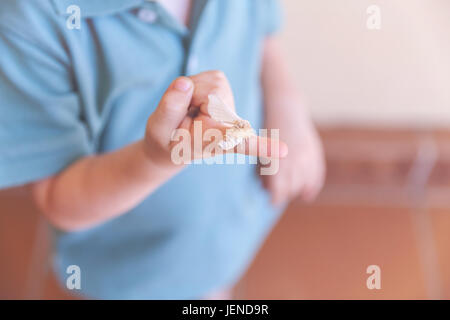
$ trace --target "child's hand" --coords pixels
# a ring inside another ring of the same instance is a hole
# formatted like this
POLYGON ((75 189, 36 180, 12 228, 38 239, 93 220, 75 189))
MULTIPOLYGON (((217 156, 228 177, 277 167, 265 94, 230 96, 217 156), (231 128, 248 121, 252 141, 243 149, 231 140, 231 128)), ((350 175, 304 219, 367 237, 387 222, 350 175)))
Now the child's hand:
MULTIPOLYGON (((230 107, 235 108, 234 100, 231 88, 227 79, 223 73, 219 71, 209 71, 190 77, 182 77, 175 80, 166 92, 156 110, 150 117, 148 121, 145 139, 148 154, 152 161, 161 166, 171 167, 175 165, 171 161, 170 153, 174 144, 171 139, 176 129, 186 129, 191 133, 191 137, 194 137, 193 127, 194 121, 201 121, 203 132, 211 128, 215 128, 221 130, 224 134, 227 128, 209 117, 207 108, 209 100, 208 96, 212 94, 216 95, 230 107)), ((284 156, 287 152, 287 148, 285 144, 280 142, 279 150, 270 150, 271 144, 270 139, 255 137, 257 143, 259 147, 258 150, 268 150, 269 156, 274 157, 284 156), (262 145, 267 143, 267 147, 262 145)), ((257 155, 257 150, 249 150, 247 147, 245 154, 257 155)), ((236 152, 236 150, 231 150, 231 152, 236 152)))
POLYGON ((277 102, 289 104, 286 107, 276 106, 280 112, 271 112, 266 121, 267 128, 280 129, 280 137, 289 145, 289 154, 287 158, 280 161, 280 166, 279 171, 276 175, 270 176, 262 176, 264 186, 271 193, 273 203, 280 204, 299 196, 305 201, 310 202, 314 200, 323 187, 325 174, 325 166, 322 146, 316 130, 310 120, 299 114, 300 99, 293 97, 286 97, 281 101, 277 102))

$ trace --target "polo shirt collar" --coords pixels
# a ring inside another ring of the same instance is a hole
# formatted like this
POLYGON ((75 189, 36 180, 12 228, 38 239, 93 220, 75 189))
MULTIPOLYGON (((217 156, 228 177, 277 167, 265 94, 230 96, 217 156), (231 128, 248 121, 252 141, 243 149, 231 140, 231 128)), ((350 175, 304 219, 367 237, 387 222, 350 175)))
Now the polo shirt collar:
POLYGON ((72 5, 76 5, 80 7, 82 16, 87 18, 97 16, 113 14, 122 11, 131 9, 140 6, 146 2, 154 2, 150 0, 51 0, 54 6, 57 13, 63 15, 67 15, 66 11, 68 7, 72 5))
POLYGON ((69 6, 76 5, 81 8, 81 17, 86 18, 109 15, 132 9, 145 7, 152 8, 162 17, 162 23, 175 30, 184 36, 188 35, 190 33, 192 37, 198 27, 200 17, 209 0, 194 0, 193 2, 191 26, 191 31, 172 17, 164 8, 159 5, 158 0, 51 0, 58 15, 67 15, 67 9, 69 6))

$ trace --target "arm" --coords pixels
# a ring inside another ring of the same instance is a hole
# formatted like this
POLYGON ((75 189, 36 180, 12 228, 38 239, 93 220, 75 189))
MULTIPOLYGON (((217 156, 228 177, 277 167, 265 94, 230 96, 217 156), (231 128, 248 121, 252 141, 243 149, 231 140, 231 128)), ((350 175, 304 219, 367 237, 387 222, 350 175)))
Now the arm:
POLYGON ((168 147, 170 140, 169 131, 175 130, 184 117, 190 104, 193 91, 193 82, 185 77, 176 81, 167 91, 154 114, 150 116, 146 137, 140 141, 112 153, 83 158, 78 161, 59 174, 31 185, 32 197, 38 208, 54 225, 64 230, 73 231, 93 226, 118 216, 134 207, 147 196, 179 171, 182 168, 171 163, 168 147), (175 105, 179 108, 176 112, 172 112, 175 105))
MULTIPOLYGON (((39 209, 55 226, 68 231, 74 231, 94 226, 116 217, 130 210, 183 168, 183 165, 175 165, 170 157, 173 145, 172 134, 178 128, 186 129, 189 133, 193 131, 193 119, 187 116, 190 106, 205 108, 210 93, 216 94, 234 106, 231 88, 223 73, 212 71, 188 78, 184 77, 177 79, 168 89, 155 111, 148 120, 146 134, 142 140, 111 153, 82 158, 59 174, 31 185, 33 199, 39 209)), ((200 113, 194 120, 203 121, 203 133, 210 128, 215 128, 216 124, 207 115, 200 113)), ((257 142, 261 147, 257 150, 268 150, 262 144, 272 145, 270 139, 262 139, 257 142)), ((286 154, 288 150, 280 151, 270 151, 273 157, 286 154)), ((280 150, 284 148, 284 144, 280 141, 280 150)), ((256 150, 246 150, 247 155, 256 150)))
POLYGON ((31 185, 32 195, 40 211, 55 225, 63 230, 72 231, 92 226, 115 217, 129 210, 135 206, 177 172, 181 168, 172 166, 163 167, 156 165, 146 153, 144 139, 138 142, 112 153, 84 158, 75 163, 59 174, 31 185))
POLYGON ((304 105, 292 78, 282 53, 281 46, 276 38, 270 37, 265 41, 262 74, 262 83, 264 94, 266 128, 280 129, 280 138, 288 144, 290 152, 287 158, 281 161, 279 173, 273 176, 263 176, 263 184, 271 193, 273 202, 279 204, 287 201, 299 195, 306 201, 312 201, 317 195, 323 186, 325 169, 322 146, 316 130, 304 105))
POLYGON ((297 125, 300 124, 308 126, 312 125, 309 113, 302 102, 299 91, 291 74, 278 39, 274 37, 270 37, 265 40, 263 59, 262 78, 261 80, 264 94, 265 110, 266 119, 278 118, 283 117, 283 122, 289 119, 297 125))

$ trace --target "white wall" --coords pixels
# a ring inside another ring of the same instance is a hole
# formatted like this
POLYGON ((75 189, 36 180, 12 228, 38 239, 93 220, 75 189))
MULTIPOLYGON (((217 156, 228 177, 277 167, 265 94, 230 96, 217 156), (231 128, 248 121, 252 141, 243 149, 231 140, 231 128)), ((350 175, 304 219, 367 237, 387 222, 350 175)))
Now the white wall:
POLYGON ((389 126, 435 126, 450 127, 450 0, 283 0, 286 20, 282 36, 290 62, 302 89, 308 98, 310 107, 316 121, 322 124, 338 125, 343 124, 389 126), (366 10, 371 3, 381 7, 382 23, 380 31, 369 31, 366 26, 367 15, 366 10))

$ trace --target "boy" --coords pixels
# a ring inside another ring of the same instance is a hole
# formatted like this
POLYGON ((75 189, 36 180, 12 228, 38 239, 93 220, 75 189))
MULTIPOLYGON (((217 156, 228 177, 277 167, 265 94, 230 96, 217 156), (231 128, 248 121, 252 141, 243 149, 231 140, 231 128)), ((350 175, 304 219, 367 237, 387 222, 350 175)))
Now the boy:
POLYGON ((207 297, 210 293, 231 287, 243 273, 281 211, 269 203, 281 204, 299 194, 306 200, 312 200, 321 188, 324 170, 321 147, 315 131, 301 104, 281 58, 274 34, 279 24, 279 12, 276 0, 184 0, 170 1, 118 0, 3 0, 0 8, 0 188, 26 184, 32 200, 55 227, 55 265, 61 281, 65 283, 66 267, 78 265, 82 273, 82 294, 92 298, 182 299, 207 297), (188 108, 204 106, 211 93, 216 94, 256 128, 279 128, 281 137, 289 145, 290 155, 281 162, 278 175, 264 176, 262 184, 252 165, 206 165, 176 166, 170 161, 171 133, 189 120, 188 108), (67 7, 78 5, 81 15, 80 29, 67 28, 67 7))

